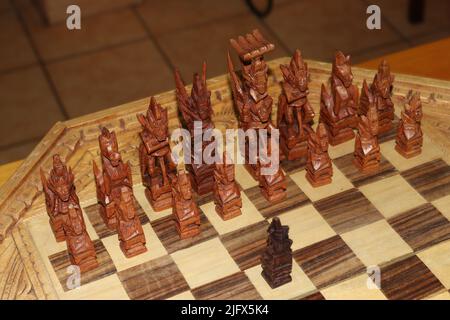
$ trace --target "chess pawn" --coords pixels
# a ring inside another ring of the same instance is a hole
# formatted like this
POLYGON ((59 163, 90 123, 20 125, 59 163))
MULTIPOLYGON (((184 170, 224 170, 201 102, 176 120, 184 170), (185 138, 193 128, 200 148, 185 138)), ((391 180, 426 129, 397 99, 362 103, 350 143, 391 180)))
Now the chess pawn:
POLYGON ((228 220, 237 216, 241 215, 242 200, 239 188, 235 180, 235 167, 233 163, 229 162, 225 151, 223 155, 222 163, 216 163, 214 174, 214 196, 215 210, 223 220, 228 220))
POLYGON ((380 147, 378 141, 378 113, 375 105, 371 105, 368 110, 367 115, 361 115, 359 120, 358 129, 358 134, 356 135, 355 142, 354 163, 358 168, 361 171, 365 173, 378 170, 381 159, 380 147))
POLYGON ((145 237, 139 218, 136 213, 136 209, 134 203, 134 197, 131 189, 124 186, 120 193, 120 198, 115 200, 115 203, 117 207, 118 219, 118 223, 117 227, 120 246, 125 256, 129 258, 148 251, 145 245, 146 242, 145 237))
POLYGON ((401 119, 398 126, 396 140, 396 145, 395 149, 405 158, 411 158, 421 153, 423 142, 423 134, 421 128, 421 120, 423 115, 422 110, 422 106, 419 93, 415 93, 405 105, 405 109, 402 113, 401 119))
POLYGON ((277 203, 287 198, 286 188, 287 188, 285 176, 283 172, 277 163, 278 168, 273 168, 274 164, 270 162, 271 156, 272 151, 271 140, 268 140, 267 147, 267 159, 260 159, 261 173, 259 176, 259 185, 261 192, 268 202, 277 203), (275 171, 274 173, 268 174, 264 171, 275 171))
POLYGON ((172 211, 176 227, 181 239, 197 236, 200 232, 200 216, 199 209, 193 198, 190 180, 186 171, 183 170, 178 172, 178 175, 172 178, 172 188, 173 200, 172 211))
POLYGON ((333 174, 332 163, 328 153, 328 135, 323 123, 319 123, 316 132, 311 132, 308 139, 308 155, 306 169, 306 178, 314 188, 331 183, 333 174))
POLYGON ((282 226, 278 217, 274 217, 268 229, 268 233, 267 246, 261 258, 262 271, 262 275, 272 289, 276 288, 291 281, 292 281, 291 275, 292 267, 292 248, 291 250, 292 241, 288 236, 289 226, 282 226))

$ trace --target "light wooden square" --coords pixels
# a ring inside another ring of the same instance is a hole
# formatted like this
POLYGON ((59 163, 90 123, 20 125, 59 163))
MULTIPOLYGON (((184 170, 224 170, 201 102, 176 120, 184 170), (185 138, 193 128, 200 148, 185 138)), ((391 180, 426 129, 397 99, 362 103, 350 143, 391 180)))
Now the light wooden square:
POLYGON ((350 140, 340 144, 336 146, 331 146, 330 144, 328 152, 331 159, 335 159, 340 157, 354 152, 355 146, 355 140, 354 138, 350 140))
POLYGON ((143 184, 133 185, 134 195, 135 197, 141 207, 144 211, 148 217, 150 221, 154 221, 172 214, 172 208, 170 208, 157 212, 155 212, 152 208, 145 195, 145 191, 146 187, 143 184))
POLYGON ((380 145, 382 155, 395 167, 400 171, 404 171, 408 169, 412 168, 424 163, 437 159, 441 157, 441 153, 439 150, 428 137, 424 135, 423 147, 422 148, 422 153, 414 157, 408 159, 399 154, 395 149, 395 139, 386 142, 381 144, 380 145))
POLYGON ((205 214, 215 229, 220 235, 228 233, 258 222, 264 220, 264 218, 253 204, 248 198, 244 192, 241 192, 242 204, 241 215, 225 221, 221 218, 215 210, 215 206, 213 201, 201 206, 201 209, 205 214))
POLYGON ((325 289, 321 290, 322 295, 328 300, 385 300, 387 299, 380 289, 378 289, 367 274, 363 274, 347 280, 325 289))
POLYGON ((271 288, 261 274, 262 270, 261 264, 244 271, 263 299, 279 300, 295 298, 301 296, 305 296, 315 291, 317 289, 304 272, 294 260, 292 266, 292 271, 291 273, 292 281, 274 289, 271 288))
POLYGON ((289 226, 289 236, 293 241, 292 250, 296 250, 305 247, 336 235, 335 231, 334 231, 315 208, 312 204, 310 204, 287 212, 278 216, 282 224, 289 226))
POLYGON ((306 170, 302 170, 290 176, 291 178, 300 188, 307 196, 311 201, 317 201, 324 198, 331 196, 350 189, 354 187, 353 185, 337 167, 333 163, 333 175, 331 183, 320 187, 313 187, 306 178, 306 170))
POLYGON ((60 299, 77 300, 129 300, 129 298, 119 279, 116 274, 114 274, 109 276, 93 282, 84 285, 80 287, 60 294, 60 299))
POLYGON ((49 222, 49 218, 47 214, 40 214, 33 217, 27 221, 27 225, 28 229, 37 248, 44 258, 48 260, 47 257, 53 254, 66 250, 67 246, 65 241, 57 242, 54 235, 49 222))
POLYGON ((165 255, 167 254, 167 252, 149 223, 142 225, 146 241, 147 252, 138 255, 131 258, 127 258, 123 253, 120 247, 120 243, 117 234, 101 239, 104 245, 114 263, 118 272, 146 262, 165 255))
POLYGON ((237 164, 236 166, 235 164, 235 178, 236 180, 242 188, 244 190, 251 188, 255 186, 258 186, 258 181, 255 180, 247 170, 244 165, 237 164))
POLYGON ((441 243, 427 249, 417 254, 417 255, 431 271, 440 281, 444 285, 447 290, 450 289, 450 240, 441 243))
POLYGON ((195 297, 193 295, 191 291, 186 291, 171 297, 166 300, 195 300, 195 297))
POLYGON ((384 219, 341 235, 342 238, 363 263, 367 266, 372 266, 381 264, 406 255, 412 252, 412 250, 406 243, 391 227, 384 219))
POLYGON ((218 238, 214 238, 189 248, 177 251, 171 254, 172 257, 181 272, 188 283, 191 289, 193 289, 202 285, 222 278, 240 271, 238 267, 218 238))
POLYGON ((448 291, 444 291, 444 292, 439 293, 426 298, 426 300, 450 300, 450 293, 448 291))
POLYGON ((359 189, 364 195, 378 210, 385 218, 390 218, 408 210, 415 208, 427 202, 401 175, 395 175, 379 181, 359 187, 359 189))
POLYGON ((449 221, 450 219, 450 195, 448 195, 432 202, 433 206, 437 208, 449 221))

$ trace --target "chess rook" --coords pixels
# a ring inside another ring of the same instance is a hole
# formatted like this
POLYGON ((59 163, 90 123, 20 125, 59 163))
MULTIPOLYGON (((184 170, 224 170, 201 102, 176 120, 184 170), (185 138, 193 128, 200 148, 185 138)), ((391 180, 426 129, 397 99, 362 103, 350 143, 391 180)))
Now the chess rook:
POLYGON ((308 153, 306 169, 306 178, 314 188, 331 183, 333 172, 332 163, 328 153, 328 135, 323 123, 319 123, 316 132, 311 132, 308 139, 308 153))
POLYGON ((420 154, 422 152, 423 136, 421 128, 421 120, 423 115, 422 110, 422 106, 420 98, 420 94, 417 92, 411 96, 409 100, 405 105, 405 109, 402 113, 401 119, 398 126, 397 132, 395 149, 405 158, 410 158, 420 154))
POLYGON ((358 132, 355 139, 354 164, 364 173, 376 171, 379 167, 381 159, 381 154, 377 136, 378 132, 378 113, 376 107, 372 104, 368 110, 367 115, 361 115, 359 119, 358 128, 358 132))

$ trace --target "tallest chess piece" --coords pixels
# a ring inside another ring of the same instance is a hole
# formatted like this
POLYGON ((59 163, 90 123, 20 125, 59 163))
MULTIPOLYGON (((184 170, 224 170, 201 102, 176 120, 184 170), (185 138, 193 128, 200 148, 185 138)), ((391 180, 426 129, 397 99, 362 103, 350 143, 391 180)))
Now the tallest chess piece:
POLYGON ((208 90, 206 80, 206 62, 204 62, 201 76, 197 73, 194 74, 192 89, 190 97, 186 92, 185 85, 180 75, 178 70, 175 70, 176 92, 179 110, 182 116, 182 124, 189 130, 191 137, 191 163, 185 165, 191 176, 192 185, 197 194, 202 195, 211 192, 214 184, 213 175, 214 168, 213 164, 206 164, 203 159, 203 153, 205 149, 212 141, 208 142, 202 141, 201 151, 194 148, 194 141, 196 138, 196 123, 202 124, 199 127, 202 137, 206 131, 215 128, 211 118, 212 112, 210 97, 211 92, 208 90), (195 163, 200 161, 196 159, 201 159, 201 163, 195 163))
POLYGON ((414 93, 405 105, 405 109, 402 113, 401 119, 398 126, 395 149, 405 158, 410 158, 420 154, 423 142, 423 134, 421 128, 421 120, 423 115, 422 110, 422 106, 419 93, 414 93))

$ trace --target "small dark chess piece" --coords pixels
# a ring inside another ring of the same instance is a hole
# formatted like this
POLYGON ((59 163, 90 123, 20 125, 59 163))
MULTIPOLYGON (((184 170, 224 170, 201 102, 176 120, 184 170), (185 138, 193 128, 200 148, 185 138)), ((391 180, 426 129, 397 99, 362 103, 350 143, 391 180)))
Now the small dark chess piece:
POLYGON ((308 156, 306 168, 306 178, 314 188, 331 183, 333 172, 332 163, 328 153, 328 135, 323 123, 319 123, 316 132, 311 132, 308 139, 308 156))
POLYGON ((74 184, 74 176, 70 168, 68 169, 66 165, 60 159, 59 155, 53 155, 53 167, 50 173, 50 177, 48 181, 41 169, 41 177, 46 197, 47 210, 50 216, 50 222, 55 235, 59 241, 66 240, 70 260, 72 264, 79 266, 81 272, 85 272, 93 269, 98 266, 95 249, 93 244, 87 232, 82 212, 76 192, 74 184))
POLYGON ((160 211, 172 207, 172 192, 170 182, 171 177, 176 174, 176 166, 172 159, 168 136, 168 118, 167 109, 163 108, 157 103, 155 98, 151 97, 150 103, 147 111, 147 115, 138 114, 137 117, 143 129, 140 135, 142 141, 139 148, 140 169, 143 183, 146 188, 145 193, 147 198, 154 211, 160 211))
POLYGON ((178 175, 172 178, 172 186, 173 202, 172 209, 176 227, 181 239, 197 236, 200 232, 200 215, 198 206, 195 202, 192 194, 190 180, 186 171, 182 170, 178 172, 178 175))
POLYGON ((357 118, 358 96, 358 88, 352 83, 353 79, 350 62, 350 56, 346 56, 341 52, 337 50, 332 67, 331 84, 331 97, 324 86, 322 86, 321 94, 320 113, 320 117, 319 121, 325 124, 327 130, 329 135, 329 143, 334 146, 354 138, 354 133, 352 129, 356 128, 358 120, 357 118))
POLYGON ((238 184, 235 180, 235 165, 229 161, 225 151, 223 155, 222 163, 216 163, 215 167, 214 176, 215 183, 214 186, 214 196, 215 210, 223 220, 228 220, 237 216, 241 215, 242 200, 238 184))
POLYGON ((395 149, 405 158, 410 158, 420 154, 422 150, 423 140, 423 134, 421 128, 421 120, 423 115, 422 110, 422 106, 419 92, 413 94, 409 100, 405 105, 405 109, 402 113, 401 119, 398 126, 396 140, 396 145, 395 149))
POLYGON ((291 273, 292 269, 292 248, 291 250, 292 241, 288 236, 289 226, 282 226, 278 217, 274 217, 268 229, 268 233, 267 246, 261 258, 262 271, 262 275, 272 289, 292 281, 291 273))
POLYGON ((361 171, 365 173, 378 170, 381 159, 380 147, 378 141, 378 113, 375 105, 371 104, 368 109, 367 115, 361 115, 359 119, 358 130, 355 141, 354 163, 358 168, 361 171))
POLYGON ((392 127, 392 122, 394 119, 394 105, 391 99, 394 77, 390 72, 389 66, 386 60, 383 60, 380 64, 377 72, 372 83, 369 88, 365 80, 364 79, 360 100, 360 114, 367 114, 369 108, 371 104, 374 104, 378 112, 379 134, 389 131, 392 127))
POLYGON ((272 167, 271 171, 275 171, 271 174, 264 174, 263 168, 268 170, 271 166, 275 165, 270 162, 272 150, 271 140, 267 140, 267 158, 265 161, 261 161, 261 173, 259 177, 259 185, 261 192, 268 202, 273 203, 271 204, 280 202, 285 199, 286 199, 287 195, 286 191, 287 187, 285 176, 279 165, 278 168, 272 167))
MULTIPOLYGON (((206 130, 215 128, 211 118, 212 114, 212 110, 210 98, 211 92, 208 90, 206 80, 206 62, 204 62, 201 76, 197 73, 194 74, 192 89, 190 97, 186 92, 185 85, 180 75, 178 70, 175 70, 176 92, 179 110, 182 116, 182 123, 189 131, 191 135, 191 163, 185 165, 190 174, 192 185, 197 194, 202 195, 206 194, 212 191, 214 182, 213 176, 214 164, 207 164, 203 161, 200 163, 195 163, 195 152, 200 152, 193 147, 194 139, 194 122, 202 122, 202 136, 206 130)), ((203 153, 205 149, 212 141, 206 142, 202 140, 202 148, 201 152, 203 153)))
POLYGON ((308 92, 308 82, 309 74, 307 64, 303 61, 300 50, 296 50, 289 65, 280 65, 284 80, 281 82, 282 90, 278 100, 277 121, 277 126, 280 131, 280 150, 288 160, 295 160, 306 156, 307 152, 307 142, 308 132, 305 127, 311 128, 312 121, 315 114, 307 98, 308 92))

